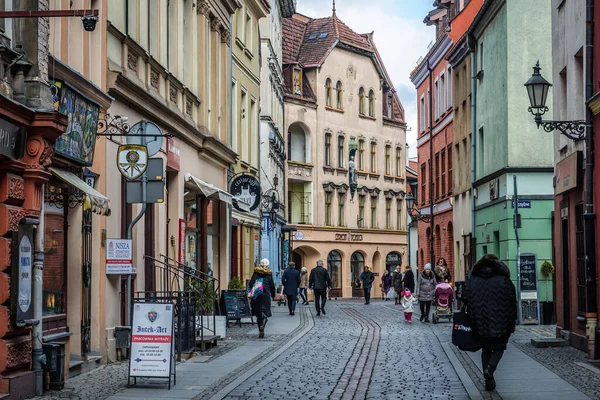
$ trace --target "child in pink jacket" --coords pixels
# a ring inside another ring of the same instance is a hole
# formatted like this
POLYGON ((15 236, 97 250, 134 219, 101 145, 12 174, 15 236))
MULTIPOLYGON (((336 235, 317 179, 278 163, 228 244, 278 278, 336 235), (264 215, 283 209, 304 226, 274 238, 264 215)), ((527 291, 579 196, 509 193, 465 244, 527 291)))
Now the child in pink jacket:
POLYGON ((414 310, 413 305, 417 301, 410 291, 410 290, 406 289, 401 299, 400 304, 402 309, 404 313, 405 319, 408 324, 412 323, 412 315, 414 310))

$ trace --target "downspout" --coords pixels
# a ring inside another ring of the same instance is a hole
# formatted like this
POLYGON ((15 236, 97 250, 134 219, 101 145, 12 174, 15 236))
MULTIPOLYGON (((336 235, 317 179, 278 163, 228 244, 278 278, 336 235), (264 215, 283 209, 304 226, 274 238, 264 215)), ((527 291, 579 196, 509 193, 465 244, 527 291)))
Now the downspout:
MULTIPOLYGON (((585 204, 584 225, 586 264, 586 332, 588 339, 588 357, 594 359, 595 342, 597 319, 597 291, 595 235, 595 220, 593 191, 594 187, 594 159, 593 114, 588 106, 586 112, 586 129, 585 144, 586 150, 585 163, 585 204)), ((585 66, 586 84, 585 91, 586 103, 594 96, 594 80, 593 71, 594 53, 593 49, 594 43, 594 0, 586 0, 586 27, 585 66)))
POLYGON ((465 276, 466 280, 471 269, 474 264, 476 257, 476 246, 472 246, 476 243, 476 200, 475 193, 476 171, 477 160, 476 155, 476 148, 477 136, 476 132, 477 128, 476 113, 477 76, 476 69, 475 40, 471 35, 469 38, 471 77, 471 231, 470 254, 471 267, 465 276))
POLYGON ((434 207, 433 194, 434 190, 433 181, 433 165, 434 167, 433 158, 433 107, 432 103, 433 91, 433 71, 430 64, 431 60, 428 58, 427 65, 429 76, 429 93, 428 97, 429 119, 429 188, 430 214, 430 261, 432 268, 435 263, 434 252, 434 207))
POLYGON ((125 32, 126 36, 129 36, 129 0, 125 0, 125 32))
MULTIPOLYGON (((47 362, 43 352, 42 342, 43 290, 44 245, 44 235, 45 231, 44 202, 42 197, 39 222, 35 234, 34 245, 33 278, 33 325, 32 329, 33 343, 33 363, 35 374, 35 385, 36 395, 43 395, 43 366, 47 362)), ((45 185, 42 185, 41 192, 43 197, 45 185)))
MULTIPOLYGON (((232 56, 232 47, 230 41, 229 46, 229 53, 230 75, 229 77, 230 97, 229 128, 230 144, 233 145, 233 95, 232 74, 233 69, 232 56)), ((229 235, 229 248, 231 249, 234 243, 233 238, 232 211, 233 205, 229 205, 228 207, 229 235)), ((233 175, 233 168, 231 164, 228 167, 227 181, 228 190, 229 192, 229 180, 233 175)), ((231 265, 233 264, 234 260, 231 259, 231 251, 229 251, 229 270, 227 273, 231 274, 232 270, 231 265)), ((233 15, 230 15, 229 22, 231 31, 233 15)), ((230 280, 232 278, 230 275, 230 280)))

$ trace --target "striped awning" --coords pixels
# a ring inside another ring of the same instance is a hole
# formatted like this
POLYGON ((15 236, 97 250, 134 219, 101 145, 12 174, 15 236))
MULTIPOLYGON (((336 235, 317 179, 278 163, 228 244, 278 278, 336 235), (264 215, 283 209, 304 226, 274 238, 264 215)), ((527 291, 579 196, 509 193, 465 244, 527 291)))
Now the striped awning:
POLYGON ((89 210, 100 215, 110 215, 110 204, 109 199, 87 184, 75 174, 71 172, 57 168, 50 168, 50 170, 54 176, 58 178, 80 191, 85 195, 84 206, 84 210, 89 210))

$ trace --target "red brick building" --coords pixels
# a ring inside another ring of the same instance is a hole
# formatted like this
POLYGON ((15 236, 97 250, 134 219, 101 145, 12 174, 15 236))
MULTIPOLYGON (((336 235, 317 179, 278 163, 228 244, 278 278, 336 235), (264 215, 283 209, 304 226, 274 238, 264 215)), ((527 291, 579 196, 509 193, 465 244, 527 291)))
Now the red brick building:
POLYGON ((436 40, 428 52, 411 74, 411 80, 417 89, 418 123, 417 149, 418 153, 418 181, 415 205, 422 215, 432 216, 429 221, 419 220, 418 225, 418 268, 422 269, 425 264, 441 258, 445 258, 454 278, 453 215, 452 201, 453 183, 453 119, 452 96, 452 71, 445 57, 452 46, 452 41, 446 31, 448 21, 457 8, 449 1, 429 13, 424 22, 429 25, 436 25, 436 40))

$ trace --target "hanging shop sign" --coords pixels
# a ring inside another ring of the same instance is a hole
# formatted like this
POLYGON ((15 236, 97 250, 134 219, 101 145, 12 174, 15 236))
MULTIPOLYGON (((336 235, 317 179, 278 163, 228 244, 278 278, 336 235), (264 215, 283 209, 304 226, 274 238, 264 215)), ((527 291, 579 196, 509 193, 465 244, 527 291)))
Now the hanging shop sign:
POLYGON ((582 151, 577 151, 556 164, 555 187, 555 194, 560 194, 576 188, 582 184, 582 171, 583 155, 582 151))
POLYGON ((170 378, 174 366, 173 337, 173 303, 141 303, 135 302, 133 309, 133 315, 129 372, 129 377, 141 377, 170 378))
POLYGON ((180 171, 180 144, 176 140, 172 138, 167 138, 167 168, 169 168, 176 171, 180 171))
MULTIPOLYGON (((233 179, 230 188, 230 192, 234 198, 242 202, 250 205, 250 212, 256 210, 260 202, 260 196, 261 190, 260 183, 256 177, 243 174, 233 179)), ((244 211, 234 202, 233 206, 239 211, 244 211)))
POLYGON ((22 158, 24 154, 24 149, 26 141, 26 130, 0 118, 0 154, 14 160, 22 158))
POLYGON ((124 177, 129 180, 134 180, 143 175, 148 166, 148 150, 146 146, 140 145, 122 145, 118 147, 117 156, 117 168, 124 177))
POLYGON ((180 218, 179 221, 179 233, 178 237, 179 241, 179 257, 178 261, 182 264, 186 264, 186 223, 184 219, 180 218))
POLYGON ((135 274, 137 270, 133 267, 132 258, 132 241, 129 239, 106 239, 106 275, 115 274, 135 274))
POLYGON ((11 286, 13 297, 11 312, 16 318, 16 326, 24 326, 27 320, 31 320, 33 316, 32 297, 32 280, 33 248, 32 244, 33 238, 33 227, 29 225, 20 224, 18 232, 14 234, 13 245, 13 252, 14 256, 13 261, 12 281, 17 283, 11 286))
POLYGON ((50 84, 51 91, 53 98, 54 110, 59 112, 68 117, 68 122, 67 131, 57 139, 54 146, 55 152, 63 156, 71 159, 85 166, 91 166, 92 164, 98 126, 100 107, 98 104, 90 100, 81 94, 64 82, 54 80, 50 84))

